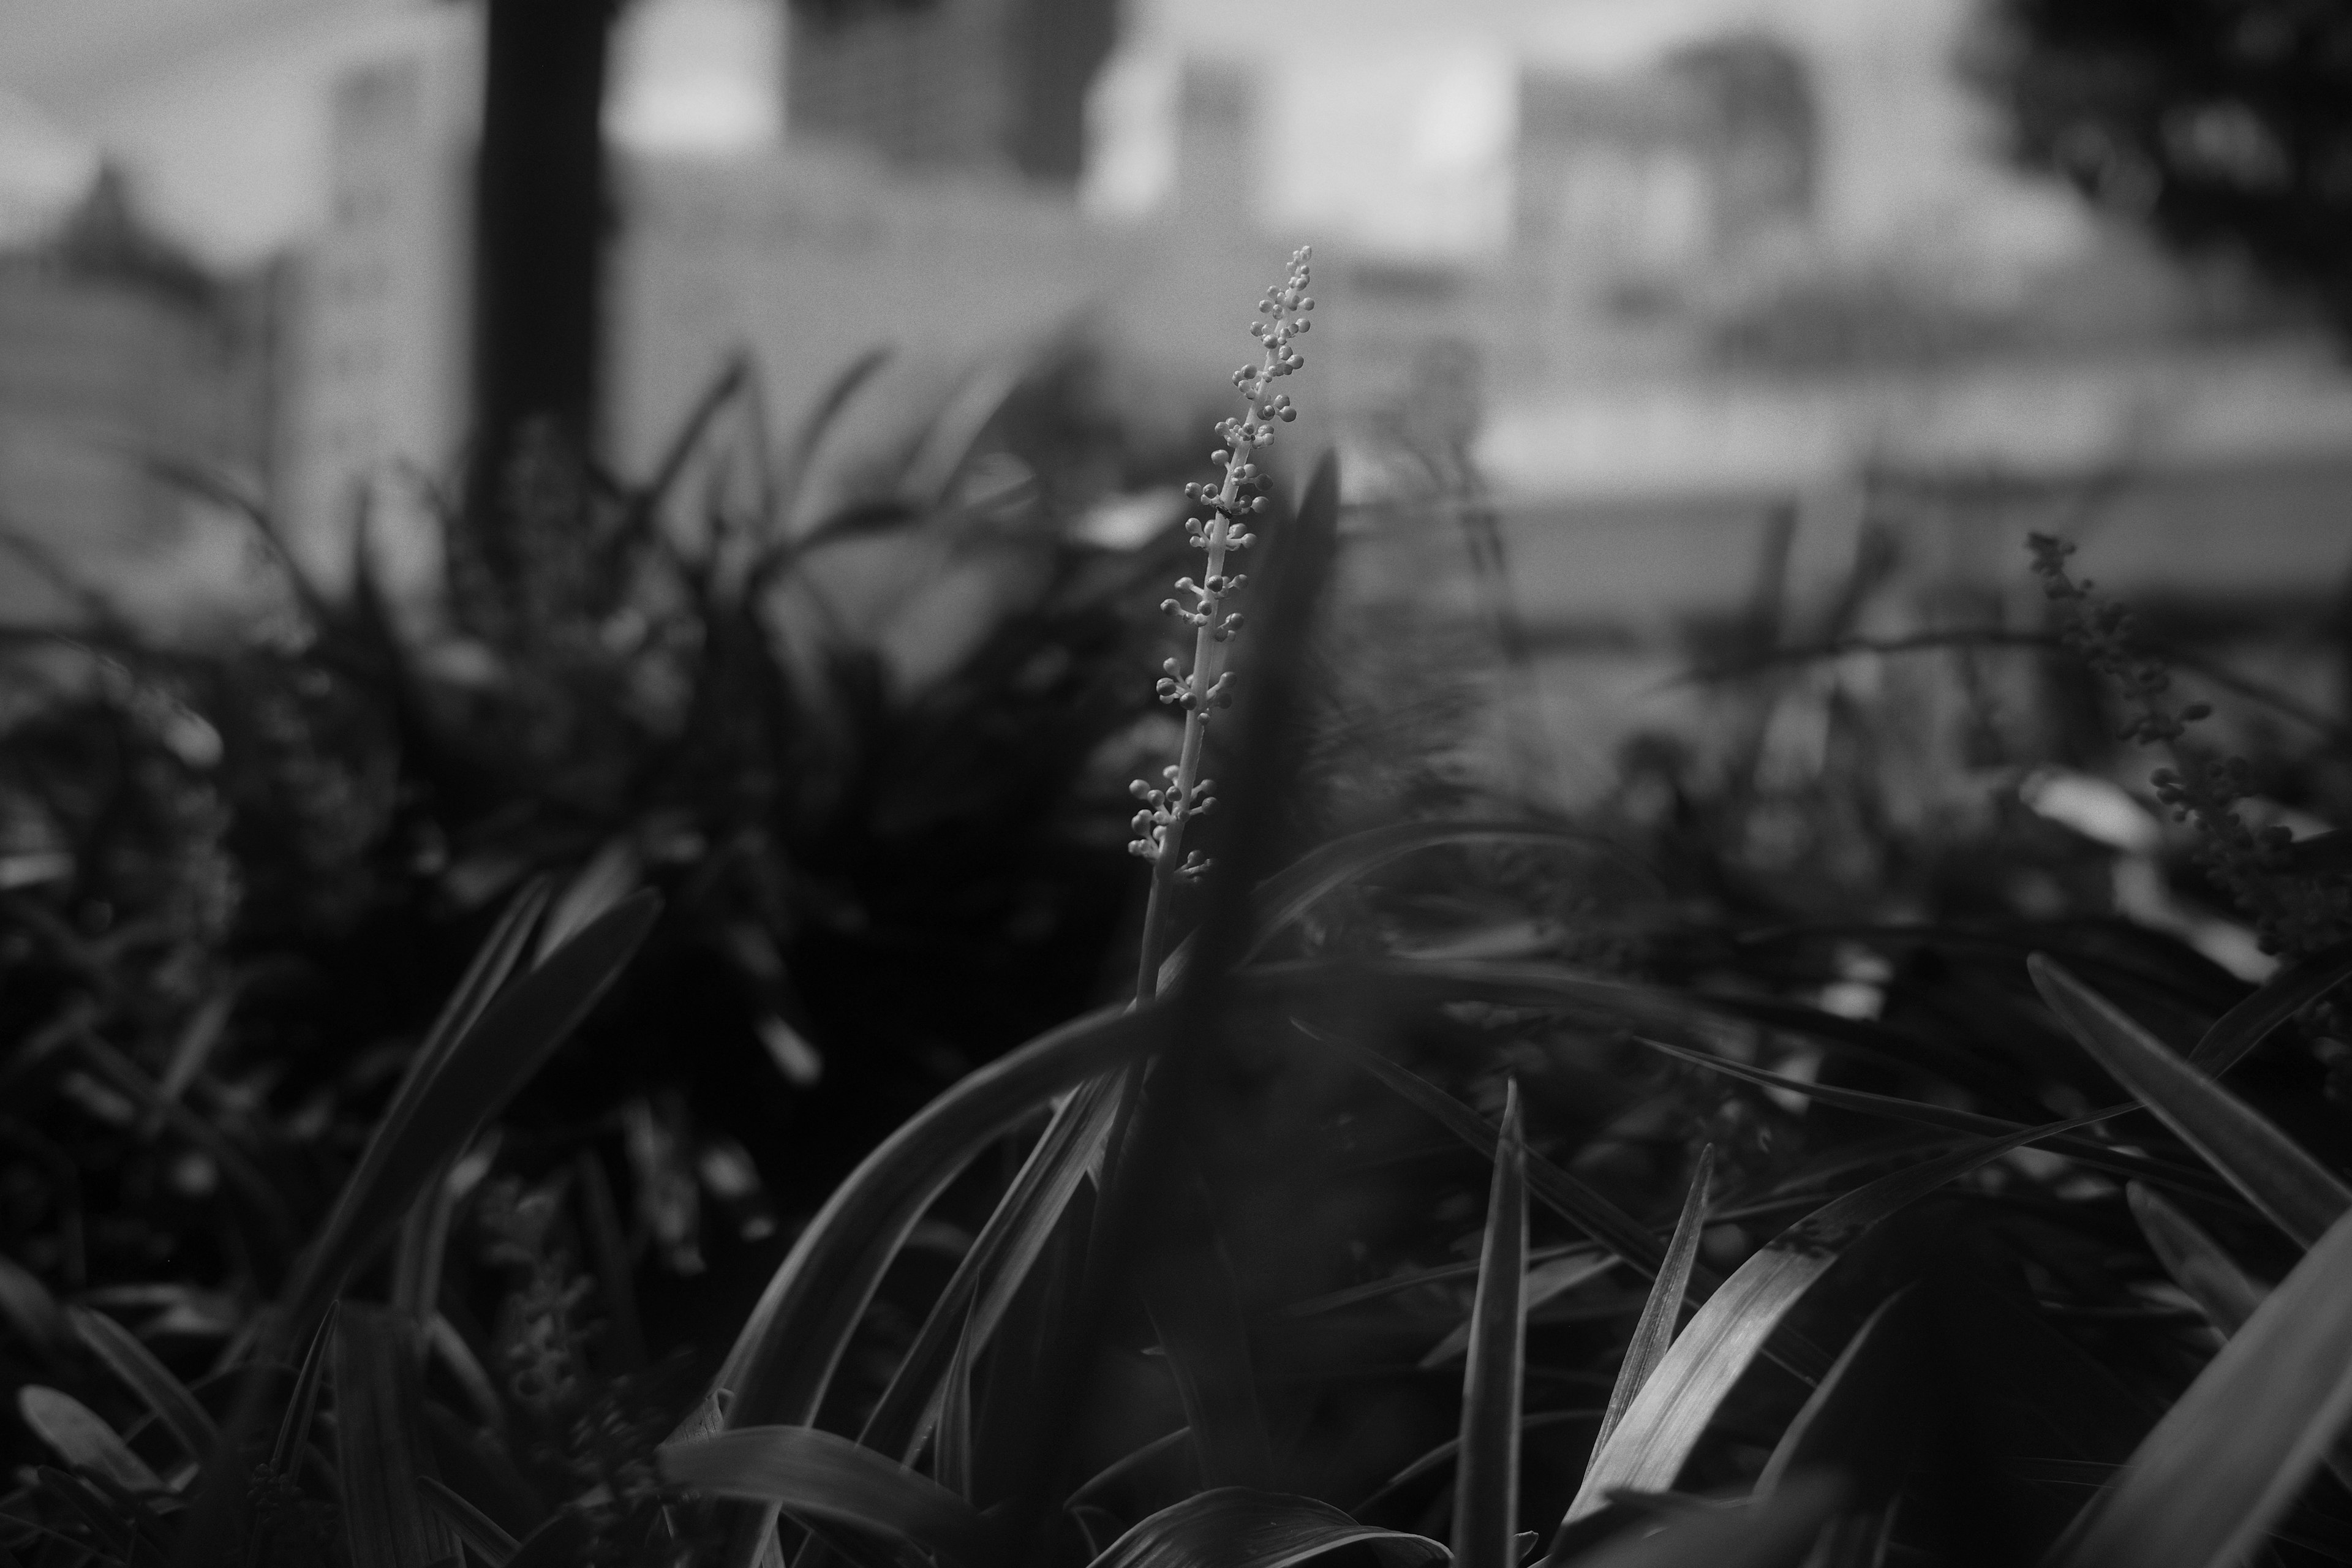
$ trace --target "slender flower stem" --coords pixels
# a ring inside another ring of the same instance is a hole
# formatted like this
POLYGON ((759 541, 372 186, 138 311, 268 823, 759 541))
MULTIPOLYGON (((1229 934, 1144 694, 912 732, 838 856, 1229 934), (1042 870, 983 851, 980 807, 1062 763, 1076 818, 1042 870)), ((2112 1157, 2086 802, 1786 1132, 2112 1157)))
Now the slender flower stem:
POLYGON ((1177 882, 1204 872, 1208 863, 1196 853, 1187 856, 1182 842, 1186 822, 1213 805, 1213 783, 1199 776, 1210 712, 1230 704, 1231 673, 1225 667, 1228 642, 1242 629, 1242 616, 1223 607, 1246 584, 1243 574, 1225 575, 1229 559, 1253 542, 1243 519, 1265 510, 1267 479, 1251 456, 1273 440, 1273 422, 1293 420, 1297 413, 1287 395, 1271 393, 1271 382, 1304 366, 1304 356, 1291 351, 1290 341, 1309 329, 1308 248, 1295 252, 1286 281, 1267 290, 1251 333, 1264 345, 1261 359, 1234 372, 1234 384, 1252 407, 1249 416, 1222 420, 1216 430, 1224 444, 1210 455, 1223 469, 1221 483, 1187 485, 1187 498, 1206 503, 1208 516, 1187 520, 1192 544, 1207 555, 1202 579, 1181 578, 1175 586, 1189 601, 1169 598, 1160 608, 1196 627, 1191 672, 1171 658, 1158 694, 1185 711, 1179 761, 1163 770, 1162 783, 1137 780, 1129 791, 1143 806, 1135 818, 1130 851, 1152 863, 1153 869, 1139 958, 1136 1000, 1145 1004, 1156 995, 1177 882))

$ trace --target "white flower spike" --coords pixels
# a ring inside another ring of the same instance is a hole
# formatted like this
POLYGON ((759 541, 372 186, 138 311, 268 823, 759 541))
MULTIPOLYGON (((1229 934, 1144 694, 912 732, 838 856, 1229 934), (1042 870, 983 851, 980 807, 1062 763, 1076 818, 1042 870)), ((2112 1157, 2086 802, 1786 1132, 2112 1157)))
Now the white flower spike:
POLYGON ((1290 346, 1309 330, 1309 247, 1294 252, 1286 281, 1267 290, 1249 331, 1261 346, 1260 359, 1235 371, 1232 382, 1249 405, 1242 416, 1225 418, 1214 429, 1222 444, 1210 457, 1224 469, 1220 481, 1188 483, 1187 498, 1203 504, 1206 515, 1186 519, 1191 545, 1208 556, 1201 577, 1183 576, 1160 608, 1195 629, 1194 653, 1189 672, 1174 658, 1166 661, 1157 693, 1186 715, 1180 763, 1164 770, 1164 782, 1135 781, 1129 791, 1144 807, 1135 815, 1130 851, 1154 866, 1138 982, 1139 1002, 1154 995, 1172 881, 1199 876, 1209 864, 1197 854, 1182 854, 1184 823, 1212 807, 1211 782, 1198 777, 1206 723, 1213 711, 1231 705, 1233 674, 1223 667, 1227 646, 1243 629, 1243 616, 1225 607, 1246 586, 1246 575, 1227 572, 1227 557, 1246 549, 1255 540, 1243 520, 1266 511, 1270 481, 1252 455, 1274 440, 1274 423, 1294 421, 1297 412, 1289 395, 1272 391, 1274 382, 1304 367, 1305 358, 1290 346))

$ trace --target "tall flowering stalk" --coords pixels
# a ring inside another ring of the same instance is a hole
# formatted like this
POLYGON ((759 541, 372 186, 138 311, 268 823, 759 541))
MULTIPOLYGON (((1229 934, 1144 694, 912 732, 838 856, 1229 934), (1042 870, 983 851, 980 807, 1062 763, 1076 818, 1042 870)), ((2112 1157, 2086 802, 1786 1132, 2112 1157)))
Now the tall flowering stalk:
POLYGON ((1306 359, 1289 344, 1308 331, 1314 301, 1308 295, 1310 247, 1295 251, 1286 280, 1267 289, 1250 333, 1261 343, 1260 358, 1234 372, 1233 383, 1249 406, 1244 416, 1221 420, 1215 430, 1223 444, 1209 456, 1223 468, 1222 480, 1187 484, 1187 498, 1205 504, 1207 515, 1186 520, 1191 545, 1207 555, 1201 578, 1182 577, 1160 609, 1196 629, 1190 670, 1175 658, 1167 659, 1158 690, 1161 700, 1184 710, 1184 727, 1179 762, 1163 769, 1161 781, 1136 780, 1129 789, 1141 806, 1134 817, 1130 851, 1153 867, 1137 979, 1138 1002, 1155 996, 1175 883, 1200 876, 1209 862, 1182 847, 1186 823, 1212 808, 1213 782, 1199 776, 1206 727, 1212 712, 1230 705, 1233 673, 1224 667, 1229 645, 1242 628, 1243 616, 1225 607, 1245 587, 1245 575, 1228 573, 1228 560, 1255 542, 1244 521, 1266 510, 1269 481, 1252 454, 1273 441, 1273 424, 1297 416, 1289 395, 1272 391, 1273 382, 1303 367, 1306 359))

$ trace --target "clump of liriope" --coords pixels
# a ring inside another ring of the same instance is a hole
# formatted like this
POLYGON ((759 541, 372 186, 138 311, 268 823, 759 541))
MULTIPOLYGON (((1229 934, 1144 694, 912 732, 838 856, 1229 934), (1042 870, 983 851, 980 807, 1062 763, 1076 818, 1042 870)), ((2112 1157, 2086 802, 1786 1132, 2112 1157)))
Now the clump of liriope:
POLYGON ((2343 936, 2352 921, 2352 896, 2301 872, 2287 858, 2294 835, 2282 825, 2256 830, 2238 816, 2236 806, 2254 795, 2252 766, 2242 757, 2222 755, 2189 739, 2188 729, 2212 711, 2206 702, 2174 703, 2167 665, 2134 644, 2128 610, 2095 594, 2092 581, 2074 579, 2064 563, 2077 547, 2050 535, 2029 535, 2034 570, 2050 599, 2069 606, 2062 640, 2117 687, 2130 712, 2118 738, 2169 750, 2178 766, 2157 768, 2150 780, 2160 801, 2198 833, 2196 859, 2252 920, 2264 952, 2305 956, 2343 936))
POLYGON ((1270 481, 1252 455, 1273 441, 1275 421, 1290 422, 1297 415, 1289 395, 1272 391, 1274 382, 1302 368, 1306 360, 1289 345, 1310 328, 1309 247, 1295 251, 1286 281, 1267 289, 1250 333, 1262 344, 1260 357, 1234 372, 1233 383, 1250 407, 1243 416, 1228 416, 1214 427, 1223 444, 1210 456, 1223 470, 1221 480, 1187 484, 1187 497, 1204 504, 1207 515, 1186 520, 1191 544, 1207 557, 1200 578, 1183 577, 1160 608, 1196 630, 1190 669, 1176 658, 1167 659, 1158 689, 1160 700, 1183 710, 1184 726, 1179 761, 1164 769, 1161 781, 1135 780, 1129 790, 1143 807, 1135 815, 1130 851, 1153 865, 1137 984, 1138 1001, 1153 997, 1174 885, 1205 871, 1208 861, 1182 846, 1186 824, 1213 805, 1213 781, 1199 776, 1206 728, 1212 711, 1231 705, 1233 673, 1224 667, 1228 646, 1242 628, 1243 616, 1225 607, 1245 587, 1245 575, 1228 572, 1229 560, 1255 542, 1244 520, 1267 510, 1270 481))

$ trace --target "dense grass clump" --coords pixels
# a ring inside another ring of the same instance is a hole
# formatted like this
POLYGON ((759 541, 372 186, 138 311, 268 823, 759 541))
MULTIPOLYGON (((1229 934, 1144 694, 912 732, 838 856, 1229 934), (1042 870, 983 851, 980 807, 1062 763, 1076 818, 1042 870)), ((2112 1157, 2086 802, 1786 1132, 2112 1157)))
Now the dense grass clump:
POLYGON ((2189 814, 2172 838, 2113 747, 2068 727, 2120 704, 2138 739, 2174 742, 2204 716, 2163 696, 2176 673, 2040 546, 2061 622, 2029 639, 1948 637, 1925 657, 2049 658, 2039 742, 1973 755, 1979 810, 1904 809, 1941 760, 1906 721, 1832 684, 1753 677, 1859 652, 1751 645, 1716 663, 1729 742, 1638 742, 1611 795, 1571 815, 1481 784, 1442 747, 1365 756, 1363 703, 1415 697, 1330 596, 1342 512, 1331 460, 1287 488, 1252 456, 1290 405, 1269 391, 1306 309, 1303 251, 1276 289, 1189 531, 1207 561, 1168 604, 1183 629, 1152 714, 1150 606, 1187 540, 1091 546, 1006 492, 1011 419, 978 426, 934 493, 799 517, 795 456, 684 546, 656 518, 730 395, 723 387, 656 484, 630 491, 542 448, 498 531, 454 519, 449 633, 417 636, 362 576, 349 601, 300 586, 300 637, 203 658, 155 651, 117 626, 27 664, 9 756, 0 1355, 16 1414, 0 1547, 24 1563, 1049 1563, 1273 1568, 1318 1555, 1474 1564, 2199 1564, 2352 1561, 2337 1434, 2352 1406, 2352 1254, 2336 987, 2352 975, 2337 837, 2258 820, 2266 769, 2192 748, 2145 795, 2189 814), (926 686, 896 683, 876 652, 777 622, 839 590, 826 551, 940 539, 1027 586, 926 686), (1829 736, 1802 780, 1769 756, 1775 709, 1814 701, 1829 736), (1263 531, 1239 648, 1229 552, 1263 531))

